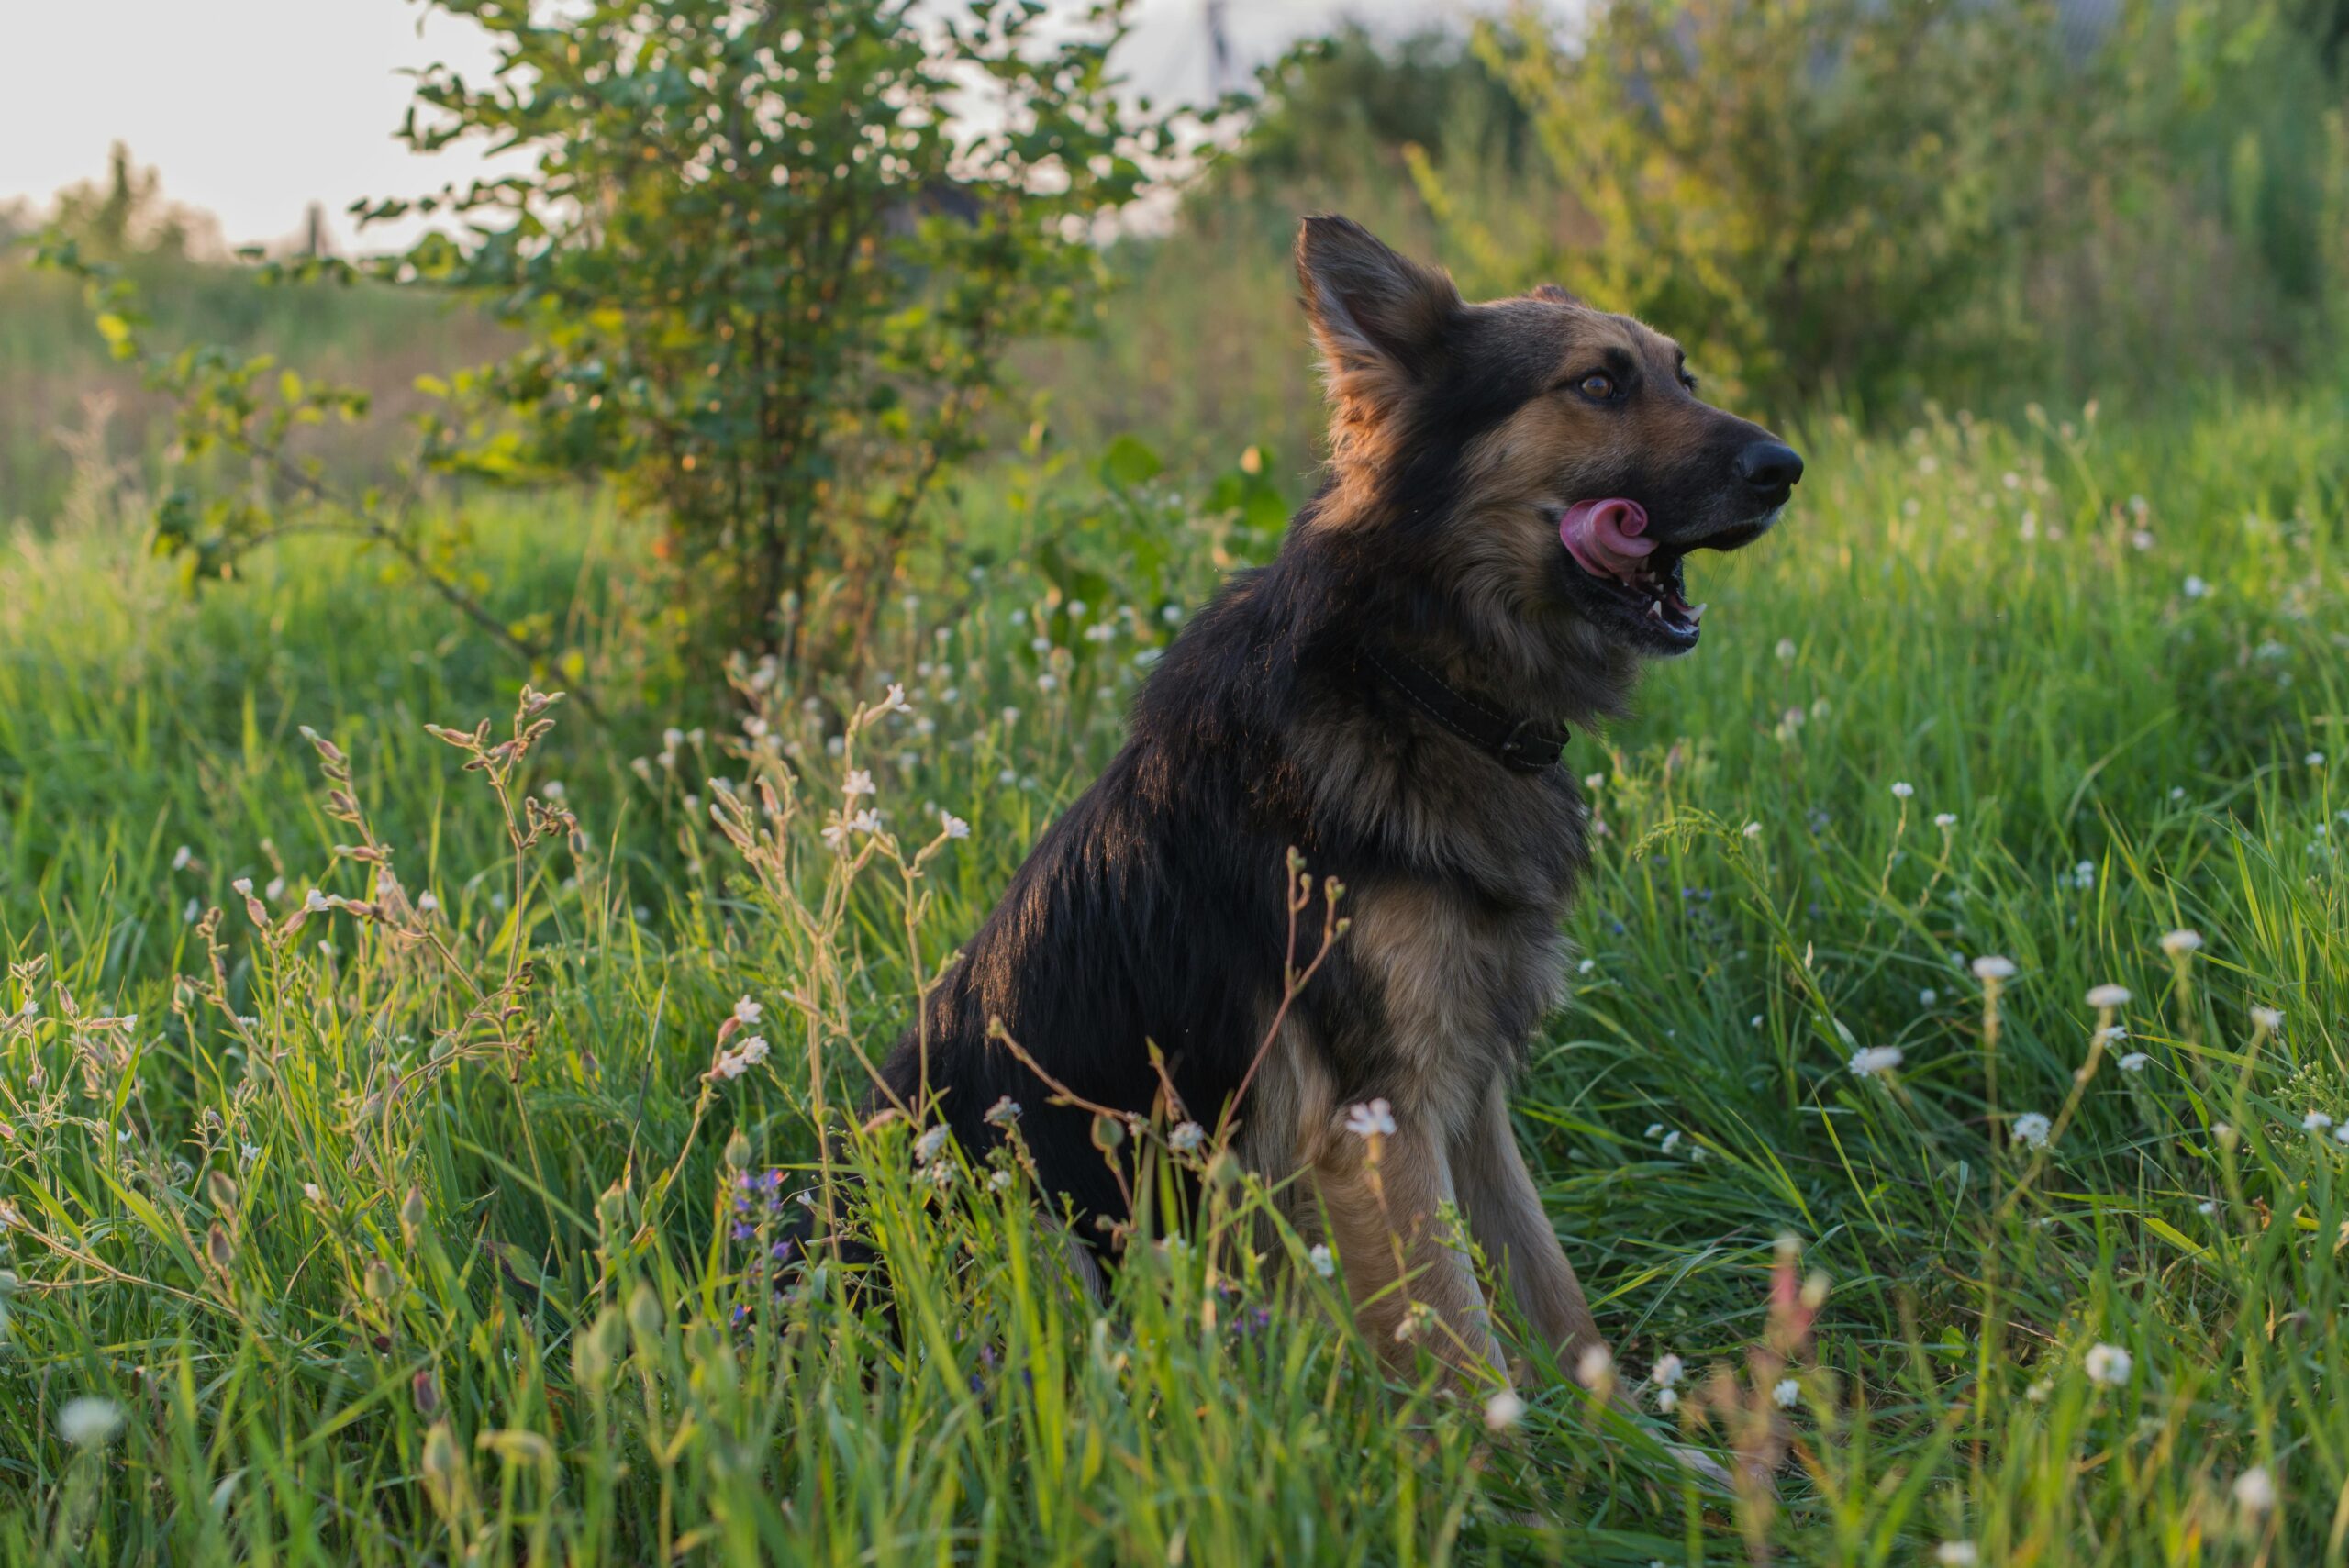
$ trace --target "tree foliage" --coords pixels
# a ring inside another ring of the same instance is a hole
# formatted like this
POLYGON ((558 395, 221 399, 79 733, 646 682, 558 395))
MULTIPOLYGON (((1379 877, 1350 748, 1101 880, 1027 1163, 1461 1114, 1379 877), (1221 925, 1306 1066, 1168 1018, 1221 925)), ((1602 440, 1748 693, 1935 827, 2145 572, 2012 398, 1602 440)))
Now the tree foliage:
POLYGON ((940 477, 980 447, 983 413, 1005 387, 1002 350, 1012 339, 1072 328, 1100 272, 1092 224, 1136 194, 1163 128, 1114 97, 1106 56, 1122 30, 1122 5, 1101 6, 1073 27, 1031 0, 978 0, 942 11, 895 0, 610 0, 586 6, 428 0, 490 32, 497 53, 490 78, 473 83, 445 66, 423 73, 404 138, 423 151, 463 141, 522 153, 531 166, 427 199, 364 206, 364 220, 417 212, 463 225, 459 239, 433 231, 382 269, 393 278, 482 295, 528 339, 507 361, 450 384, 451 415, 435 431, 431 461, 449 471, 505 477, 555 472, 602 473, 666 518, 668 560, 705 641, 827 656, 856 643, 940 477))
MULTIPOLYGON (((319 256, 260 269, 266 282, 374 277, 398 287, 451 292, 487 307, 520 344, 498 361, 419 380, 433 402, 402 493, 338 494, 293 445, 306 425, 364 414, 364 398, 221 347, 158 348, 109 238, 128 230, 145 191, 118 157, 113 197, 44 236, 43 259, 83 277, 109 347, 178 406, 181 458, 217 451, 248 461, 263 481, 228 488, 185 469, 167 489, 157 539, 203 576, 227 576, 242 551, 294 530, 346 532, 391 550, 488 625, 417 500, 427 481, 599 481, 662 521, 660 562, 682 643, 705 654, 772 648, 802 672, 851 659, 868 633, 885 583, 934 519, 937 484, 984 446, 1013 339, 1076 328, 1103 273, 1095 227, 1138 192, 1170 125, 1116 95, 1107 58, 1124 32, 1126 0, 1108 0, 1074 17, 1032 0, 971 0, 945 8, 902 0, 599 0, 593 5, 422 0, 484 29, 495 46, 490 75, 474 81, 444 65, 421 72, 401 137, 420 152, 469 142, 489 152, 497 173, 424 197, 359 204, 362 225, 420 215, 430 226, 404 250, 354 266, 319 256)), ((540 669, 551 649, 529 628, 498 628, 540 669)))

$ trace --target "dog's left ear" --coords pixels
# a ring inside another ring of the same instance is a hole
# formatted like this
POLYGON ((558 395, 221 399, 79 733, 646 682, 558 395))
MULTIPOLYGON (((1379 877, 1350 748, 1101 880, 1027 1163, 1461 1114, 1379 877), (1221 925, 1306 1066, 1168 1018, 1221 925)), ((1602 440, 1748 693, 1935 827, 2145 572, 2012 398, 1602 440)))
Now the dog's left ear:
POLYGON ((1531 292, 1531 297, 1548 303, 1582 306, 1586 303, 1579 296, 1555 283, 1544 283, 1534 287, 1531 292))
POLYGON ((1349 218, 1327 215, 1305 218, 1296 251, 1307 310, 1322 353, 1332 400, 1379 413, 1394 406, 1431 369, 1453 319, 1464 308, 1459 292, 1446 273, 1405 259, 1349 218))

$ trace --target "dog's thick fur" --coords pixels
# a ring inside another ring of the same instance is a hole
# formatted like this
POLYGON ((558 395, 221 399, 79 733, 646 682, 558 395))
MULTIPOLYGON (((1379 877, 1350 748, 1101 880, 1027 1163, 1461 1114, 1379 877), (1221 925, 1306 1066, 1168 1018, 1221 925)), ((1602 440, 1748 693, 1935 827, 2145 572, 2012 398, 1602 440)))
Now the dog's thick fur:
POLYGON ((1243 1159, 1299 1194, 1299 1223, 1327 1227, 1372 1340, 1385 1345, 1413 1302, 1434 1309, 1464 1361, 1501 1364, 1475 1274, 1438 1210, 1455 1205, 1536 1329, 1564 1357, 1597 1340, 1593 1320, 1513 1138, 1507 1097, 1527 1039, 1561 995, 1562 915, 1587 857, 1587 811, 1568 769, 1516 770, 1459 735, 1364 658, 1378 650, 1413 662, 1480 706, 1556 728, 1621 711, 1650 642, 1640 618, 1575 567, 1557 538, 1559 510, 1580 497, 1637 498, 1667 551, 1743 542, 1765 528, 1786 493, 1756 498, 1737 454, 1774 437, 1698 401, 1668 339, 1553 290, 1472 306, 1442 274, 1404 260, 1349 221, 1307 220, 1297 258, 1334 407, 1330 473, 1268 567, 1237 575, 1178 638, 1139 696, 1129 740, 1103 774, 1042 837, 931 1002, 925 1045, 910 1031, 883 1071, 896 1097, 933 1105, 965 1144, 983 1151, 1001 1134, 984 1117, 1001 1095, 1016 1100, 1042 1179, 1072 1206, 1078 1237, 1093 1246, 1124 1206, 1084 1110, 1052 1106, 1048 1087, 989 1031, 994 1018, 1060 1084, 1092 1101, 1146 1115, 1160 1089, 1145 1042, 1156 1042, 1188 1114, 1212 1126, 1248 1071, 1283 996, 1287 851, 1343 882, 1352 930, 1297 1001, 1237 1113, 1243 1159), (1397 1120, 1373 1174, 1346 1110, 1379 1097, 1397 1120), (1396 1233, 1409 1269, 1399 1291, 1396 1233))

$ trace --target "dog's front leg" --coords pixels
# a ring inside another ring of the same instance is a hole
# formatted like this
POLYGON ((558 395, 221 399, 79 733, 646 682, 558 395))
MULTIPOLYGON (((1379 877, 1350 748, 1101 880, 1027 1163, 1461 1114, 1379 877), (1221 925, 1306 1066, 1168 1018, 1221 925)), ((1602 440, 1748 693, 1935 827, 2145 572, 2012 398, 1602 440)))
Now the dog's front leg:
POLYGON ((1397 1131, 1372 1140, 1338 1131, 1312 1167, 1315 1188, 1345 1273, 1358 1323, 1391 1364, 1408 1368, 1415 1343, 1423 1344, 1451 1366, 1464 1387, 1508 1377, 1471 1260, 1458 1232, 1455 1187, 1447 1146, 1440 1131, 1399 1116, 1397 1131))
POLYGON ((1564 1368, 1571 1374, 1587 1349, 1602 1344, 1580 1284, 1544 1209, 1516 1139, 1508 1110, 1506 1084, 1494 1083, 1473 1127, 1452 1144, 1453 1164, 1471 1232, 1491 1265, 1504 1274, 1530 1327, 1550 1345, 1564 1368))

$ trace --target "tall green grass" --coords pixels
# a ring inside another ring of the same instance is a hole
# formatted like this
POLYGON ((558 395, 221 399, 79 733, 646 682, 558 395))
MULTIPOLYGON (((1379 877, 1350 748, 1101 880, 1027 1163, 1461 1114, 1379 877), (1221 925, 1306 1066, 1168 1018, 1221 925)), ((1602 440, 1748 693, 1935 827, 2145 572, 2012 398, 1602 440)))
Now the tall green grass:
MULTIPOLYGON (((0 1347, 0 1560, 11 1562, 1332 1562, 2297 1563, 2343 1560, 2343 1145, 2314 1116, 2348 1121, 2349 899, 2343 407, 2316 393, 2117 430, 2076 410, 2008 424, 1945 415, 1873 439, 1829 423, 1805 434, 1810 473, 1783 530, 1745 555, 1692 562, 1707 643, 1651 678, 1638 718, 1573 746, 1606 831, 1578 907, 1573 1000, 1537 1040, 1515 1110, 1546 1199, 1615 1346, 1625 1409, 1595 1403, 1529 1350, 1520 1413, 1385 1376, 1255 1184, 1216 1180, 1176 1245, 1141 1246, 1096 1303, 1036 1219, 1018 1162, 974 1170, 901 1121, 854 1130, 840 1109, 1037 833, 1110 752, 1130 692, 1174 629, 1108 530, 1067 532, 1018 485, 974 492, 970 528, 1002 564, 915 584, 885 631, 911 711, 875 713, 879 689, 803 709, 740 669, 754 722, 720 732, 641 712, 598 728, 556 704, 557 728, 484 772, 423 724, 508 736, 516 681, 453 621, 363 564, 303 557, 192 599, 106 518, 10 540, 0 566, 0 1172, 7 1323, 0 1347), (836 1269, 775 1300, 766 1252, 795 1193, 821 1188, 810 1121, 819 1084, 896 1278, 895 1332, 836 1269), (1079 608, 1040 571, 1045 536, 1113 590, 1079 608), (1721 1454, 1742 1485, 1711 1482, 1669 1454, 1678 1441, 1721 1454), (398 891, 333 846, 388 848, 398 891), (1652 1373, 1671 1354, 1688 1369, 1667 1414, 1652 1373), (2107 1019, 2084 998, 2107 983, 2132 994, 2107 1019)), ((548 504, 484 524, 486 572, 517 606, 575 602, 597 675, 629 666, 634 539, 599 509, 548 504)), ((1197 512, 1170 477, 1135 499, 1152 519, 1197 512)), ((1205 548, 1176 551, 1186 603, 1210 586, 1205 548)), ((1152 1171, 1186 1160, 1148 1128, 1152 1171)))

